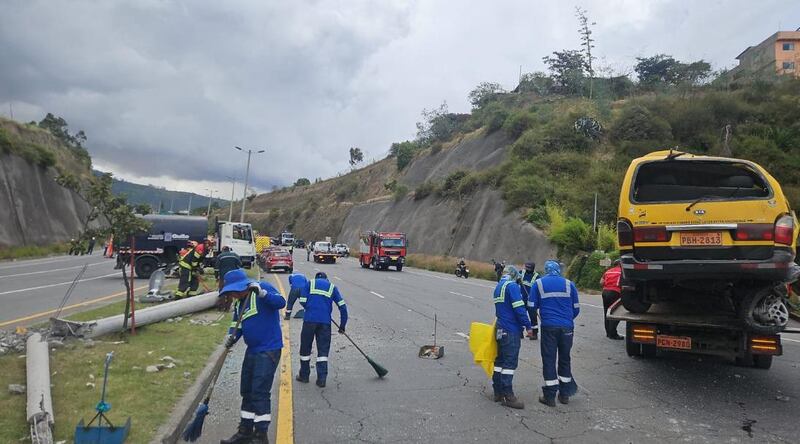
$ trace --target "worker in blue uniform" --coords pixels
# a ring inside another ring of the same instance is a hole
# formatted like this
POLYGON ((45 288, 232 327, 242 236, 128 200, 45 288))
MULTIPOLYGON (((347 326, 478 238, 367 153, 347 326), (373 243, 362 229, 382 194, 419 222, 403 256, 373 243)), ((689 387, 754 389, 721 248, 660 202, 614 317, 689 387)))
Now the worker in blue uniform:
POLYGON ((534 309, 539 311, 541 322, 541 346, 542 366, 544 381, 543 394, 538 401, 554 408, 556 395, 562 404, 568 404, 569 398, 577 392, 577 386, 572 375, 570 354, 573 342, 574 330, 574 319, 581 313, 577 289, 574 283, 562 277, 560 266, 556 261, 548 260, 545 265, 545 276, 535 281, 531 294, 531 300, 534 309))
POLYGON ((298 299, 303 291, 309 284, 309 280, 301 273, 291 273, 288 279, 290 286, 290 290, 287 304, 285 312, 285 318, 283 319, 289 320, 291 317, 292 310, 295 303, 298 299))
POLYGON ((328 370, 328 362, 331 338, 331 315, 333 303, 337 305, 340 314, 339 333, 344 334, 348 316, 346 304, 339 291, 328 279, 324 272, 318 272, 315 276, 302 291, 298 300, 305 309, 304 320, 301 332, 300 355, 300 370, 295 380, 305 383, 309 382, 312 343, 316 340, 317 348, 316 370, 317 374, 316 386, 325 387, 328 370))
POLYGON ((529 302, 530 298, 529 298, 531 289, 533 282, 539 278, 539 274, 535 270, 535 262, 526 262, 524 266, 525 270, 522 276, 521 283, 521 291, 523 300, 525 303, 526 309, 529 315, 533 330, 533 334, 529 336, 530 340, 534 340, 538 339, 538 318, 535 309, 532 309, 529 302))
POLYGON ((524 405, 514 394, 512 386, 513 375, 517 367, 522 335, 524 331, 530 336, 533 332, 528 313, 521 295, 519 282, 520 276, 516 267, 509 265, 504 268, 503 274, 494 291, 493 298, 496 314, 496 328, 495 332, 498 349, 494 365, 492 380, 494 392, 494 402, 500 402, 505 406, 517 409, 523 409, 524 405))
POLYGON ((242 269, 229 271, 223 278, 225 284, 219 296, 234 298, 233 319, 224 345, 230 349, 243 335, 247 347, 242 365, 240 386, 241 402, 240 422, 236 433, 230 439, 220 441, 225 444, 268 443, 267 433, 271 418, 271 389, 283 346, 280 315, 279 310, 285 306, 286 301, 277 289, 267 283, 250 280, 242 269))

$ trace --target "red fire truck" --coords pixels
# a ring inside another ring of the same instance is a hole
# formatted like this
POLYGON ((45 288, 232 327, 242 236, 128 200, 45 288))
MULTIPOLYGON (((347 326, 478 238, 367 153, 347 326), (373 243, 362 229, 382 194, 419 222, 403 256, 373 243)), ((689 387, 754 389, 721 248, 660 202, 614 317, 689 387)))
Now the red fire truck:
POLYGON ((376 270, 385 270, 392 266, 396 267, 397 271, 401 271, 405 262, 407 243, 405 234, 398 232, 379 232, 372 231, 361 234, 360 239, 359 259, 360 265, 364 268, 370 268, 370 266, 376 270))

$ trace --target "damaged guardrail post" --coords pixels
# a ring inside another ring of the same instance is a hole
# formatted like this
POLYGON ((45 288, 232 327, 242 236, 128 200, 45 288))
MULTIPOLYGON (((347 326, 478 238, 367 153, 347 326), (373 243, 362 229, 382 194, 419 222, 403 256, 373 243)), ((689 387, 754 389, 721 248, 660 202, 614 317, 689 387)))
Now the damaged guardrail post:
MULTIPOLYGON (((162 321, 174 317, 205 310, 214 307, 218 301, 218 292, 212 292, 142 309, 136 311, 136 326, 141 326, 162 321)), ((106 318, 85 322, 78 322, 54 318, 50 318, 52 334, 59 336, 73 336, 85 338, 94 338, 108 334, 122 331, 124 327, 125 315, 122 314, 106 318)))
POLYGON ((38 333, 34 333, 27 339, 26 348, 27 396, 27 417, 30 427, 32 444, 53 444, 52 434, 54 419, 50 386, 49 353, 48 342, 38 333))

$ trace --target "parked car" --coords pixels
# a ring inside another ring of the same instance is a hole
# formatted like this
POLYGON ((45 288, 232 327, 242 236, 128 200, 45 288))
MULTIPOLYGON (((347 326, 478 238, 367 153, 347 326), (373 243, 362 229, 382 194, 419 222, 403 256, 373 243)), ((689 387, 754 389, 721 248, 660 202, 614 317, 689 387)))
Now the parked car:
POLYGON ((279 270, 289 273, 293 273, 293 259, 288 250, 282 249, 278 250, 274 250, 266 257, 265 264, 265 270, 268 272, 272 272, 279 270))
POLYGON ((349 252, 349 247, 345 244, 335 244, 333 251, 339 256, 345 257, 349 256, 350 250, 349 252))
POLYGON ((297 248, 306 248, 306 244, 304 240, 302 239, 296 239, 294 243, 294 246, 297 248))

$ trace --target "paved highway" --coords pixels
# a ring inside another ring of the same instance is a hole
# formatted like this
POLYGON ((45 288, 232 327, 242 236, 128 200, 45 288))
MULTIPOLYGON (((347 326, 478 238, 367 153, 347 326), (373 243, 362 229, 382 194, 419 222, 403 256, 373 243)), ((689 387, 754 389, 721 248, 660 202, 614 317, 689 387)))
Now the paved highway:
MULTIPOLYGON (((389 368, 390 374, 382 381, 345 338, 333 333, 328 386, 322 390, 311 384, 292 382, 294 441, 300 443, 363 442, 669 442, 797 442, 796 412, 800 404, 800 336, 784 335, 785 350, 768 371, 739 367, 712 357, 676 355, 651 360, 631 359, 625 354, 623 341, 611 341, 604 337, 600 296, 582 295, 582 311, 577 323, 572 359, 574 375, 581 388, 569 405, 549 408, 536 402, 542 382, 538 341, 524 340, 514 389, 527 408, 513 411, 491 401, 491 382, 471 360, 467 338, 470 321, 492 322, 494 312, 491 297, 493 283, 407 268, 403 272, 364 270, 351 258, 332 265, 307 263, 304 255, 296 254, 296 270, 310 276, 324 269, 343 293, 350 311, 349 333, 374 360, 389 368), (417 358, 420 346, 433 343, 433 314, 439 315, 438 343, 445 346, 445 357, 437 361, 417 358)), ((203 442, 216 442, 234 432, 239 411, 238 374, 243 347, 239 346, 226 365, 215 394, 203 442)), ((290 322, 293 373, 297 372, 300 320, 290 322)), ((278 374, 273 392, 273 416, 280 416, 276 392, 281 378, 278 374)), ((277 278, 288 291, 286 275, 269 275, 265 278, 274 284, 277 278)), ((274 437, 277 421, 271 428, 274 437)))
MULTIPOLYGON (((46 320, 59 306, 67 290, 83 266, 87 266, 85 273, 78 282, 66 305, 70 310, 85 309, 88 304, 105 303, 124 298, 124 287, 119 270, 114 270, 115 260, 104 258, 100 252, 87 256, 57 256, 39 259, 5 262, 0 262, 0 328, 9 328, 19 324, 28 325, 46 320)), ((147 285, 147 281, 139 279, 135 281, 137 288, 147 285)))

